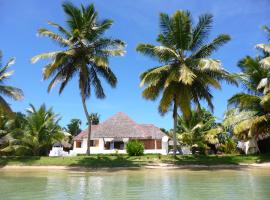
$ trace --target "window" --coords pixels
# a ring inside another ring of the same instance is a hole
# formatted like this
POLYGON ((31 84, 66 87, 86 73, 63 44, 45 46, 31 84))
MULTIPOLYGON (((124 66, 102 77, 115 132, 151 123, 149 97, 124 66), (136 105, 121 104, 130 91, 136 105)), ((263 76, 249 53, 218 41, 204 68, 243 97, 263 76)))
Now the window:
POLYGON ((104 145, 105 149, 108 150, 110 149, 110 142, 106 142, 104 145))
POLYGON ((99 145, 99 140, 90 140, 90 147, 98 147, 99 145))
POLYGON ((90 140, 90 147, 93 147, 94 145, 94 140, 90 140))
POLYGON ((76 148, 81 148, 82 142, 80 141, 76 141, 76 148))
POLYGON ((120 141, 115 141, 114 144, 114 149, 123 150, 124 148, 124 142, 120 141))

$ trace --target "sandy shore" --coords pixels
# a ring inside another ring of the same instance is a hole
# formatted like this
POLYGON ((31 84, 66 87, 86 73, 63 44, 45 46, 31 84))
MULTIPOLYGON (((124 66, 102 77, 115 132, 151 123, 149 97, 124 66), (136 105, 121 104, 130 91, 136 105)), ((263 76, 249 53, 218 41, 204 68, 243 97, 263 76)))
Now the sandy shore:
POLYGON ((16 165, 8 165, 0 167, 0 171, 3 170, 13 170, 11 169, 18 170, 62 170, 81 171, 102 170, 113 170, 144 169, 195 169, 203 169, 207 170, 216 169, 235 169, 256 168, 270 168, 270 162, 266 162, 268 163, 255 163, 251 164, 227 165, 185 165, 161 164, 150 165, 139 167, 125 167, 105 168, 96 168, 68 166, 36 166, 16 165))

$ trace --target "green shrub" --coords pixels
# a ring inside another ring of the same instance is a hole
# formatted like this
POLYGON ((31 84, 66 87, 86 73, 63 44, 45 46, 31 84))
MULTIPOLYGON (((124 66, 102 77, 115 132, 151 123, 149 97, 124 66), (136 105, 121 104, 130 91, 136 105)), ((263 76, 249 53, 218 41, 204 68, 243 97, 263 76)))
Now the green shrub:
POLYGON ((236 149, 237 145, 236 143, 232 138, 231 140, 230 138, 226 140, 224 144, 220 144, 222 145, 217 149, 220 151, 225 153, 226 154, 230 154, 238 152, 237 151, 237 147, 236 149))
POLYGON ((201 142, 198 142, 198 143, 192 146, 191 148, 192 154, 197 155, 207 155, 209 150, 209 147, 205 144, 201 142))
POLYGON ((144 146, 142 142, 135 140, 133 140, 127 143, 129 144, 126 145, 126 149, 129 156, 140 156, 144 154, 144 146))

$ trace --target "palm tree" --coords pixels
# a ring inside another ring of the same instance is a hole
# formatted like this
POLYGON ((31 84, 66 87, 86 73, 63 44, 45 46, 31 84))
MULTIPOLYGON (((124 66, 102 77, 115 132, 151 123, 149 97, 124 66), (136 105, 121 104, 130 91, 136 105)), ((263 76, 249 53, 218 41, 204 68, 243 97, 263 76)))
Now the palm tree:
POLYGON ((184 116, 178 116, 178 122, 177 127, 178 139, 181 143, 186 144, 191 146, 194 145, 199 145, 216 144, 219 142, 218 138, 218 134, 222 133, 223 129, 219 124, 215 122, 216 118, 212 115, 213 114, 205 109, 202 109, 202 110, 198 112, 197 110, 192 110, 191 117, 189 121, 187 121, 182 117, 184 116))
POLYGON ((222 68, 220 61, 210 58, 213 52, 230 40, 229 35, 223 34, 219 35, 210 42, 206 43, 208 37, 212 26, 213 16, 209 14, 200 15, 198 23, 194 26, 192 22, 192 17, 189 11, 176 11, 172 16, 162 13, 160 15, 160 33, 157 38, 157 42, 161 45, 143 44, 139 44, 136 51, 153 58, 160 62, 160 66, 152 68, 141 74, 141 86, 145 86, 142 96, 147 99, 154 100, 161 94, 161 99, 159 103, 159 110, 161 114, 166 113, 173 106, 174 132, 174 157, 176 153, 176 139, 177 117, 177 109, 180 108, 186 121, 191 118, 191 104, 193 103, 200 109, 200 100, 206 100, 210 108, 213 109, 212 99, 212 95, 210 91, 210 87, 221 89, 220 81, 225 80, 231 83, 236 83, 229 73, 222 68))
POLYGON ((42 36, 46 36, 57 42, 63 49, 63 50, 41 54, 32 58, 33 63, 41 59, 50 59, 53 61, 44 67, 43 76, 45 80, 52 78, 48 88, 48 93, 52 88, 53 86, 60 82, 59 94, 61 94, 66 86, 74 76, 78 76, 79 88, 84 111, 89 124, 88 129, 87 155, 91 154, 90 153, 91 122, 89 118, 89 113, 86 105, 86 101, 90 96, 93 89, 97 98, 105 98, 105 94, 101 82, 100 76, 106 80, 110 86, 115 87, 117 82, 117 78, 109 67, 109 56, 122 56, 124 52, 123 49, 125 44, 121 40, 104 37, 104 32, 111 27, 113 21, 108 19, 102 20, 98 20, 98 14, 93 5, 85 6, 82 5, 81 8, 76 7, 70 2, 63 3, 63 9, 67 16, 67 29, 53 22, 48 23, 59 30, 59 34, 53 32, 43 28, 37 32, 42 36))
POLYGON ((100 120, 100 115, 97 113, 91 113, 89 116, 91 123, 91 124, 96 125, 98 125, 100 120))
POLYGON ((12 112, 10 106, 3 97, 2 95, 6 96, 15 100, 20 100, 23 98, 23 94, 22 90, 15 87, 5 85, 5 81, 12 75, 14 71, 8 71, 9 67, 13 64, 15 63, 15 58, 12 58, 8 60, 7 64, 2 66, 2 53, 0 50, 0 109, 1 109, 5 112, 10 113, 12 112))
POLYGON ((32 155, 36 156, 41 155, 48 155, 49 150, 53 144, 63 139, 64 135, 62 130, 58 123, 60 119, 57 114, 53 112, 52 108, 48 109, 46 108, 45 104, 41 105, 37 110, 33 105, 30 104, 30 108, 27 111, 28 115, 25 118, 25 124, 22 128, 24 133, 19 135, 17 134, 11 133, 13 139, 9 142, 9 146, 3 149, 2 148, 2 152, 14 152, 21 155, 32 155))
POLYGON ((65 130, 73 136, 74 136, 78 135, 81 131, 81 127, 80 129, 81 124, 81 120, 79 119, 71 119, 69 123, 65 129, 65 130))
POLYGON ((248 56, 243 59, 239 61, 238 65, 241 70, 241 73, 237 74, 237 78, 247 92, 238 93, 232 96, 228 101, 230 108, 227 112, 225 116, 224 125, 231 128, 234 135, 243 140, 253 139, 257 140, 264 137, 269 135, 270 127, 269 129, 270 117, 270 94, 269 79, 270 75, 269 70, 262 62, 268 56, 264 51, 263 56, 258 56, 254 58, 248 56))

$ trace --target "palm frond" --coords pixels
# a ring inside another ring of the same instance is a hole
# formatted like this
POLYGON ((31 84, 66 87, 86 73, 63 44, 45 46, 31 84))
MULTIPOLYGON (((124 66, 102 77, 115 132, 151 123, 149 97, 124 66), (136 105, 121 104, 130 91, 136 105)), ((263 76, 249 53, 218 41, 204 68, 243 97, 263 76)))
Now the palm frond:
POLYGON ((218 35, 213 41, 208 44, 201 46, 196 52, 195 51, 191 57, 192 58, 205 58, 209 57, 212 53, 218 50, 218 49, 229 41, 230 41, 230 36, 225 34, 220 34, 222 35, 218 35))
POLYGON ((264 52, 270 53, 270 44, 257 44, 255 47, 258 49, 263 51, 264 52))
POLYGON ((62 52, 63 51, 57 51, 53 52, 49 52, 40 54, 35 56, 31 58, 31 63, 33 63, 33 64, 37 62, 42 59, 54 59, 58 54, 62 52))
POLYGON ((0 96, 0 108, 3 112, 7 113, 11 113, 12 111, 9 104, 0 96))
POLYGON ((42 28, 38 30, 38 34, 41 36, 49 37, 50 38, 54 41, 58 43, 59 45, 65 47, 70 46, 73 44, 70 41, 55 33, 44 28, 42 28))
POLYGON ((200 47, 205 41, 208 38, 210 30, 211 30, 213 21, 213 15, 209 14, 204 14, 200 16, 199 15, 199 20, 196 26, 193 28, 192 33, 192 42, 190 46, 190 49, 193 51, 200 47))
POLYGON ((21 89, 10 86, 1 86, 0 84, 0 94, 2 94, 6 96, 15 100, 21 100, 23 97, 23 93, 21 89))

